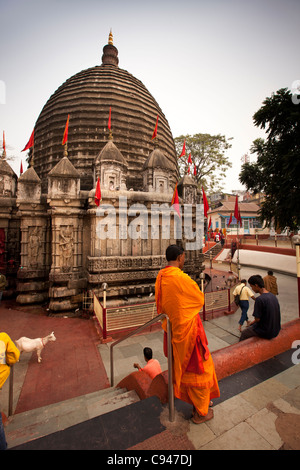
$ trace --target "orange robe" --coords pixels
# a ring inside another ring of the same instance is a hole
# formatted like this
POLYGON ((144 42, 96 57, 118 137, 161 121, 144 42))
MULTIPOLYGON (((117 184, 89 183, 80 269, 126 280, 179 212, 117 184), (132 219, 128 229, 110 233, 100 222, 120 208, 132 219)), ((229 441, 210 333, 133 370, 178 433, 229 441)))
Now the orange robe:
MULTIPOLYGON (((168 266, 159 272, 155 286, 155 294, 158 314, 165 313, 170 319, 172 335, 174 395, 178 398, 194 405, 199 415, 207 415, 210 399, 220 396, 219 389, 212 358, 208 348, 206 335, 200 317, 199 313, 204 303, 204 295, 193 280, 179 268, 168 266)), ((161 325, 166 332, 166 319, 161 325)))

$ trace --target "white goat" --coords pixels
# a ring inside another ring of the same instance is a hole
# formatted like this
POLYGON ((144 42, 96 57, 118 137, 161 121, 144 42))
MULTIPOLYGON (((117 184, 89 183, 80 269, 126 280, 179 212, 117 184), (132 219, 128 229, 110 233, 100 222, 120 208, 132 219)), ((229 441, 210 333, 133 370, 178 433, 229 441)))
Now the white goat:
POLYGON ((41 353, 46 344, 50 341, 56 341, 56 337, 54 336, 54 332, 43 338, 39 338, 31 339, 26 337, 22 337, 15 341, 15 343, 20 352, 32 352, 36 350, 37 352, 38 361, 40 364, 41 360, 42 362, 41 353))

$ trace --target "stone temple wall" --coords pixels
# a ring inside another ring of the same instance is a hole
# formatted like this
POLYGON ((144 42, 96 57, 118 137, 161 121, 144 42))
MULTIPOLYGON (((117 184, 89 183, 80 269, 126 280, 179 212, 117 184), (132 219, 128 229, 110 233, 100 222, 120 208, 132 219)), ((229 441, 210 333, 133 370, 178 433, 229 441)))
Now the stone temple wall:
POLYGON ((170 208, 174 187, 168 169, 158 168, 150 179, 151 184, 147 187, 149 167, 144 169, 145 191, 135 191, 124 189, 102 189, 102 199, 98 208, 95 204, 95 188, 89 191, 80 189, 80 175, 66 155, 48 174, 48 194, 42 193, 41 181, 32 166, 18 178, 4 159, 0 160, 0 177, 5 176, 5 188, 0 186, 0 234, 3 240, 2 247, 1 270, 5 272, 18 302, 22 304, 47 303, 51 313, 69 312, 81 307, 82 293, 87 290, 94 291, 101 297, 103 283, 107 284, 108 302, 119 305, 124 297, 137 298, 141 301, 153 293, 157 273, 165 264, 165 250, 170 243, 180 243, 187 249, 185 271, 197 280, 203 267, 202 243, 203 209, 200 204, 196 210, 197 192, 192 177, 181 182, 181 194, 187 194, 188 204, 180 217, 170 208), (160 177, 165 184, 163 192, 158 184, 154 189, 151 182, 160 177), (193 245, 193 235, 191 231, 197 232, 198 244, 188 249, 189 244, 193 245))

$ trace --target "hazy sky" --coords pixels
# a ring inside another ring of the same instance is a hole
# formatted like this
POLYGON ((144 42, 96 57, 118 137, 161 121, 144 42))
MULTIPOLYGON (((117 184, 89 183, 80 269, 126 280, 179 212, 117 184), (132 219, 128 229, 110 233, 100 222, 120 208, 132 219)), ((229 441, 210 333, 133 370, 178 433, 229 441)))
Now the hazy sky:
POLYGON ((101 64, 102 48, 107 43, 110 27, 114 36, 114 45, 119 49, 119 66, 141 80, 159 104, 169 123, 174 138, 180 135, 200 133, 220 134, 234 138, 232 147, 227 154, 233 166, 223 184, 226 191, 242 188, 238 180, 242 156, 248 152, 254 139, 264 134, 253 125, 252 116, 260 107, 265 98, 283 87, 291 88, 294 81, 300 80, 300 26, 300 0, 152 0, 147 1, 139 0, 0 0, 0 39, 1 49, 0 72, 0 139, 2 151, 2 131, 5 131, 7 154, 17 156, 10 164, 19 176, 21 157, 25 168, 26 152, 21 153, 47 100, 66 79, 84 69, 101 64))

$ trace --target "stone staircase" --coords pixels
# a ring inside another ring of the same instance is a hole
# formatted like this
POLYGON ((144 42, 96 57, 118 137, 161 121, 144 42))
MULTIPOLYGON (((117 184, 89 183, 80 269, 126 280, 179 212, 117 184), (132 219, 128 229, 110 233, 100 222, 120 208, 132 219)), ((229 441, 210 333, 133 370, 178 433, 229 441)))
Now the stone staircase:
POLYGON ((65 429, 69 427, 126 406, 139 401, 140 399, 134 390, 130 391, 115 387, 106 389, 64 401, 11 416, 5 426, 5 432, 8 448, 12 448, 27 442, 65 429))
POLYGON ((212 258, 213 260, 222 249, 222 246, 220 242, 218 244, 217 242, 214 246, 204 253, 204 258, 207 260, 211 259, 210 258, 210 253, 212 253, 212 258))

